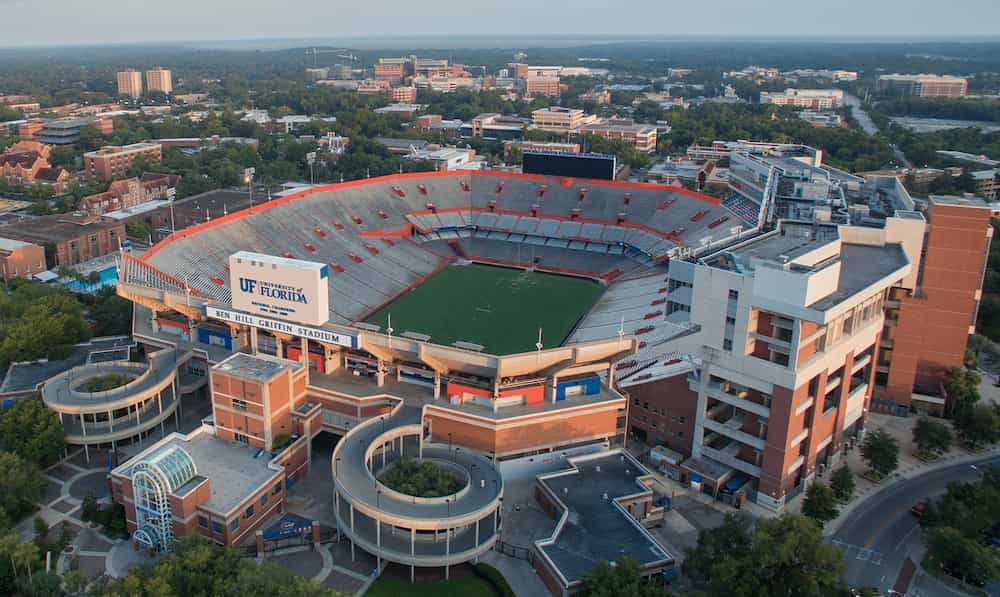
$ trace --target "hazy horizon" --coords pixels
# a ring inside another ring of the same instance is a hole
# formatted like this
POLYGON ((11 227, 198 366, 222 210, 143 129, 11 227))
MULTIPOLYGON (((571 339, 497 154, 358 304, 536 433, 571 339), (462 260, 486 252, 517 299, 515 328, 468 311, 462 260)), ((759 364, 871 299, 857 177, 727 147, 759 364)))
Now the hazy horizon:
POLYGON ((954 4, 927 0, 844 0, 835 7, 788 0, 774 0, 765 6, 743 0, 717 0, 712 3, 684 3, 673 0, 632 0, 618 5, 612 13, 603 0, 544 3, 515 0, 472 8, 466 3, 453 0, 428 0, 418 3, 384 0, 374 3, 348 3, 341 1, 301 0, 293 4, 249 3, 226 0, 208 1, 176 0, 156 10, 139 9, 108 0, 91 0, 83 12, 70 0, 49 0, 40 11, 30 10, 41 5, 23 0, 0 0, 0 48, 89 45, 158 44, 265 44, 269 42, 320 41, 336 44, 340 41, 377 43, 396 40, 481 41, 485 44, 536 38, 558 44, 572 40, 628 41, 679 38, 856 41, 904 41, 908 40, 975 41, 999 36, 996 25, 1000 18, 1000 4, 992 0, 960 0, 954 4))

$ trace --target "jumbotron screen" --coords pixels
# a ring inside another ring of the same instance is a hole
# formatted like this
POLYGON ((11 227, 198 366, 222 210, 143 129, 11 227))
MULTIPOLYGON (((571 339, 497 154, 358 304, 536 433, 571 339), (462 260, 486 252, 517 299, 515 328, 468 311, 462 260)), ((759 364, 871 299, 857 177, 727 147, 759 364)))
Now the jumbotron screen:
POLYGON ((522 169, 524 173, 566 177, 607 180, 614 180, 616 168, 616 156, 603 154, 572 154, 552 152, 530 151, 525 151, 523 155, 522 169))

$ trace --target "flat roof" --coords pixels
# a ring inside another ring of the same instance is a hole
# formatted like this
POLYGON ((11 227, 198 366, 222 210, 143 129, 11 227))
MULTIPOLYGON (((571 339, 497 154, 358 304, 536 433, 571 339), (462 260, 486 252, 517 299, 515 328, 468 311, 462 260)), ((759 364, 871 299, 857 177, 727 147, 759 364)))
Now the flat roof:
POLYGON ((631 557, 641 566, 673 559, 659 543, 633 519, 616 507, 613 499, 648 492, 647 488, 636 481, 638 477, 649 473, 642 466, 618 450, 596 457, 586 457, 570 460, 576 469, 539 477, 538 481, 549 488, 565 505, 569 512, 565 524, 552 545, 539 546, 570 583, 581 580, 600 561, 613 561, 622 556, 631 557))
POLYGON ((39 385, 62 372, 87 363, 88 355, 93 352, 111 349, 117 347, 131 346, 134 342, 129 336, 96 338, 87 343, 75 345, 67 358, 60 360, 41 360, 28 362, 12 363, 9 367, 0 387, 0 395, 21 393, 34 391, 39 385))
MULTIPOLYGON (((199 476, 208 478, 210 483, 210 497, 203 507, 222 514, 228 513, 270 482, 280 471, 269 466, 271 455, 266 452, 257 455, 260 450, 238 442, 228 442, 216 437, 209 428, 202 427, 186 436, 174 433, 126 463, 129 474, 132 466, 174 446, 181 448, 192 458, 199 476)), ((185 486, 198 476, 176 489, 180 492, 186 491, 185 486)))
POLYGON ((297 371, 302 368, 302 364, 296 361, 288 360, 261 354, 253 355, 238 352, 211 368, 212 370, 229 375, 260 382, 266 382, 279 374, 287 368, 297 371))
POLYGON ((808 306, 817 310, 826 310, 838 304, 847 298, 871 286, 884 278, 906 266, 909 262, 901 244, 890 244, 878 246, 842 243, 840 257, 842 266, 836 291, 808 306))

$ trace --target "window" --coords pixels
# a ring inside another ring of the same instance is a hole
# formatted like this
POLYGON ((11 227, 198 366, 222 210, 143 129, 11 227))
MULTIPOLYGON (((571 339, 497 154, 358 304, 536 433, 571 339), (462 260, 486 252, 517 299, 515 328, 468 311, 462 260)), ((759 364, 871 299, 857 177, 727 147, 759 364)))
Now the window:
POLYGON ((243 411, 247 411, 247 405, 246 401, 241 399, 233 398, 232 401, 232 407, 236 410, 243 411))
POLYGON ((735 318, 730 316, 727 316, 726 319, 726 324, 729 325, 735 325, 735 318))
POLYGON ((647 401, 643 403, 643 409, 648 410, 648 401, 647 401))
POLYGON ((275 485, 272 492, 275 496, 281 492, 281 482, 279 482, 275 484, 275 485))
POLYGON ((263 508, 267 504, 269 499, 268 494, 264 493, 266 494, 261 495, 260 502, 261 507, 263 508))
POLYGON ((731 339, 724 339, 723 344, 723 349, 727 351, 732 351, 733 346, 732 341, 731 339))
POLYGON ((208 520, 206 517, 199 515, 198 518, 198 526, 202 528, 208 528, 208 520))
POLYGON ((247 444, 249 443, 249 439, 247 435, 239 432, 235 432, 234 437, 235 441, 247 444))
POLYGON ((683 438, 684 436, 684 431, 677 431, 676 435, 677 435, 678 438, 683 438))
POLYGON ((212 524, 212 532, 216 534, 222 534, 223 532, 223 527, 221 523, 217 521, 213 521, 212 524))
POLYGON ((238 529, 239 527, 239 518, 237 517, 232 520, 229 525, 230 531, 234 531, 238 529))
POLYGON ((730 289, 728 293, 728 296, 729 300, 733 300, 734 301, 738 300, 739 296, 739 292, 738 290, 730 289))
POLYGON ((253 517, 254 513, 254 508, 253 503, 246 508, 245 514, 245 518, 249 519, 253 517))
POLYGON ((679 422, 682 424, 684 424, 686 420, 686 417, 684 416, 680 416, 679 418, 679 422))

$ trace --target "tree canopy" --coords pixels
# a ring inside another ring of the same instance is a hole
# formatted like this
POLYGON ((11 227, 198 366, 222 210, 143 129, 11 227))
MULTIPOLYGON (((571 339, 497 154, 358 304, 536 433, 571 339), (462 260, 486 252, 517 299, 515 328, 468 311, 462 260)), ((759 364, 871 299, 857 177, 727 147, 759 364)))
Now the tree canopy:
POLYGON ((823 542, 819 527, 806 517, 787 514, 777 519, 759 520, 755 529, 751 530, 749 522, 734 514, 728 514, 721 527, 701 531, 697 548, 688 552, 683 568, 706 592, 709 597, 786 597, 790 595, 805 597, 820 597, 842 595, 844 590, 843 577, 845 568, 843 552, 836 547, 823 542))
POLYGON ((880 477, 886 476, 894 471, 898 465, 899 453, 898 441, 884 429, 877 429, 866 433, 861 446, 861 454, 872 472, 880 477))
POLYGON ((18 400, 10 407, 0 411, 0 449, 10 452, 39 467, 47 466, 58 460, 64 448, 63 427, 58 415, 47 408, 39 397, 18 400))
POLYGON ((294 575, 283 567, 266 561, 259 565, 253 561, 242 557, 233 549, 216 545, 206 538, 198 535, 174 542, 173 550, 156 562, 132 567, 126 577, 114 579, 92 592, 103 597, 158 597, 168 595, 195 597, 335 597, 341 595, 313 580, 294 575))
POLYGON ((18 282, 11 293, 0 294, 0 365, 5 366, 11 362, 47 358, 60 359, 68 355, 73 345, 90 338, 90 330, 82 316, 82 306, 66 289, 50 287, 31 282, 18 282))
POLYGON ((621 557, 612 564, 607 561, 599 561, 592 570, 583 580, 583 590, 582 594, 586 597, 669 597, 670 593, 661 585, 643 575, 640 567, 631 557, 621 557))

